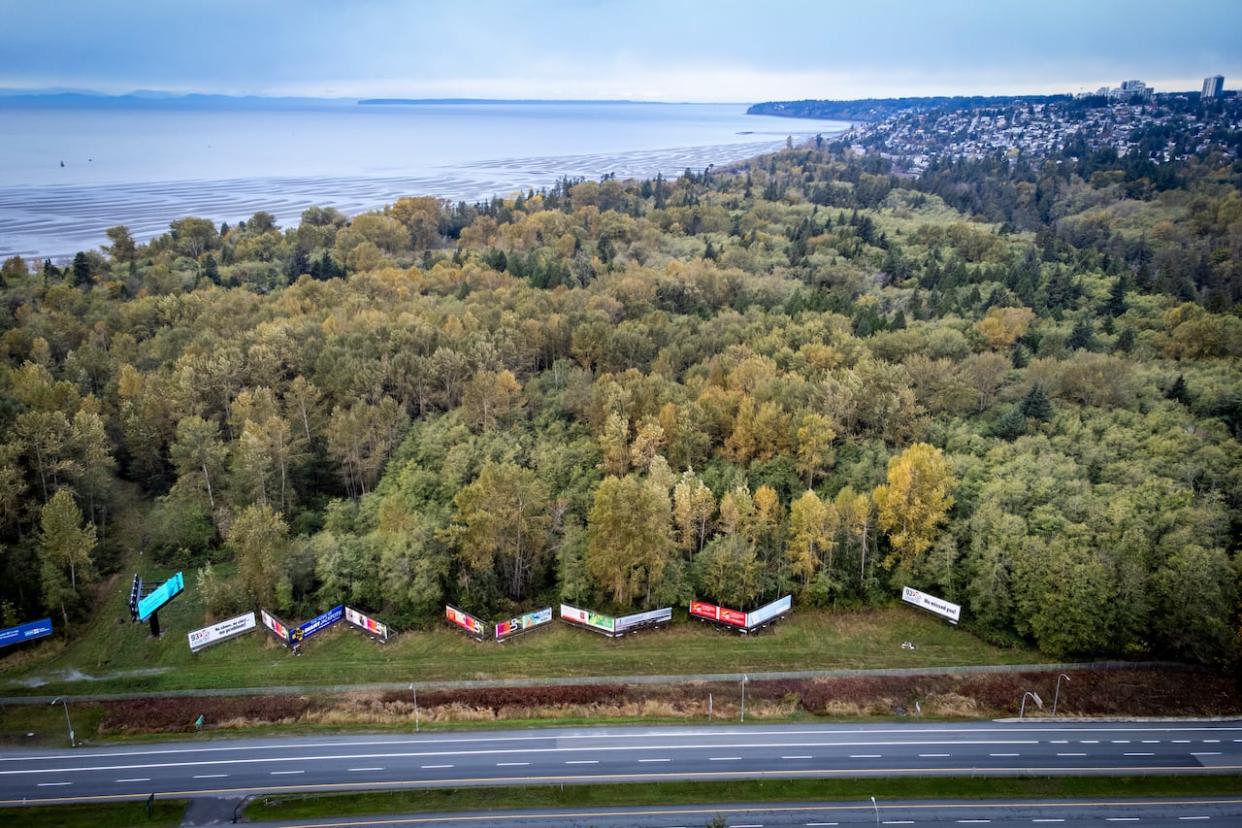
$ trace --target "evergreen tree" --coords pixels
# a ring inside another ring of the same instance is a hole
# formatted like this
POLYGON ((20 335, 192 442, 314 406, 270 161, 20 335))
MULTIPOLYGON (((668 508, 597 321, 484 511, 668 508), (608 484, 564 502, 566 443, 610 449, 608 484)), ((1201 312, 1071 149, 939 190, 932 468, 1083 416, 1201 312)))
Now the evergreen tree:
POLYGON ((1191 399, 1184 379, 1184 375, 1179 374, 1173 384, 1166 390, 1165 395, 1167 399, 1173 400, 1187 406, 1190 405, 1191 399))
POLYGON ((1025 434, 1027 427, 1027 422, 1020 405, 1009 410, 992 428, 992 434, 1000 439, 1011 441, 1025 434))
POLYGON ((1094 329, 1090 320, 1084 316, 1077 321, 1067 342, 1067 347, 1076 350, 1089 350, 1094 343, 1094 329))
POLYGON ((84 252, 79 251, 73 258, 72 269, 74 285, 78 287, 85 287, 91 285, 91 270, 90 263, 84 252))
POLYGON ((1042 422, 1047 422, 1051 420, 1053 415, 1053 409, 1050 399, 1040 384, 1035 383, 1022 400, 1019 407, 1023 416, 1042 422))

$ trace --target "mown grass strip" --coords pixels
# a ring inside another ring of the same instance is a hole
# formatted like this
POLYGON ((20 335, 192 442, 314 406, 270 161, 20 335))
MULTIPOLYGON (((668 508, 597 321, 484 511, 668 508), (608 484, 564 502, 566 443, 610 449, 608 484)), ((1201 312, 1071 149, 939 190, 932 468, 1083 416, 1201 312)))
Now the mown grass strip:
POLYGON ((270 796, 251 802, 246 815, 253 820, 277 820, 381 814, 543 808, 575 808, 781 802, 868 801, 871 796, 886 799, 974 799, 1199 796, 1239 794, 1242 790, 1242 775, 1215 775, 1211 776, 922 778, 744 781, 458 788, 337 794, 270 796))
POLYGON ((128 828, 140 826, 144 828, 163 828, 181 825, 188 802, 182 799, 161 800, 156 798, 148 818, 145 802, 124 802, 120 803, 37 806, 0 810, 0 822, 25 828, 128 828))

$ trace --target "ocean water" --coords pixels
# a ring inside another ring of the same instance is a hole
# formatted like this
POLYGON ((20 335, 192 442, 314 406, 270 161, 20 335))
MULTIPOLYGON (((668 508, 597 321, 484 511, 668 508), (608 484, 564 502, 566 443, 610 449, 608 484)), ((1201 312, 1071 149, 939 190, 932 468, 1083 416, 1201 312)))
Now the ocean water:
POLYGON ((685 168, 727 163, 779 147, 790 134, 797 140, 840 132, 847 124, 745 115, 745 105, 588 103, 538 103, 372 106, 327 102, 322 105, 274 108, 167 105, 0 108, 0 256, 63 257, 105 242, 104 228, 124 223, 142 240, 163 232, 173 218, 194 214, 232 223, 262 209, 274 213, 282 223, 292 223, 307 205, 330 205, 350 214, 377 207, 404 195, 430 195, 471 201, 547 185, 565 175, 594 179, 611 172, 620 177, 680 174, 685 168))

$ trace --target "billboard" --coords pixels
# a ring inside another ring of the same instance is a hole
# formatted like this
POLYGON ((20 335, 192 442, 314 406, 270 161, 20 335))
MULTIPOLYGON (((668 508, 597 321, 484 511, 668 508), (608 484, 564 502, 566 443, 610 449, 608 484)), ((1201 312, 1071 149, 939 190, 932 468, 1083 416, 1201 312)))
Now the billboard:
POLYGON ((610 634, 614 634, 616 621, 612 616, 572 607, 563 603, 560 607, 560 617, 565 620, 610 634))
POLYGON ((147 596, 139 600, 137 616, 139 621, 145 621, 152 614, 184 591, 184 578, 182 572, 178 572, 162 584, 147 596))
POLYGON ((486 634, 484 624, 477 618, 446 604, 445 611, 445 617, 451 623, 467 632, 482 641, 486 634))
POLYGON ((925 610, 946 618, 953 624, 957 624, 960 618, 961 606, 909 587, 903 587, 902 600, 925 610))
POLYGON ((290 631, 287 625, 265 610, 260 610, 260 614, 262 622, 282 643, 288 645, 290 641, 290 631))
POLYGON ((548 607, 535 612, 525 614, 496 624, 495 631, 495 636, 499 640, 550 622, 553 620, 552 608, 548 607))
POLYGON ((751 628, 771 620, 790 611, 792 606, 791 596, 787 595, 760 608, 747 614, 747 627, 751 628))
POLYGON ((371 636, 377 637, 386 642, 389 636, 389 630, 386 625, 346 605, 344 609, 344 617, 347 622, 358 627, 371 636))
POLYGON ((693 616, 743 629, 748 628, 747 614, 740 611, 722 607, 702 601, 691 601, 689 612, 693 616))
POLYGON ((11 645, 48 636, 53 632, 52 623, 49 617, 35 621, 27 622, 10 628, 0 629, 0 647, 11 645))
POLYGON ((628 630, 670 622, 672 618, 672 608, 668 607, 624 616, 615 619, 614 629, 615 633, 622 633, 628 630))
POLYGON ((342 620, 344 613, 343 605, 338 605, 291 630, 289 640, 295 646, 313 635, 342 620))
POLYGON ((255 629, 257 625, 255 613, 251 612, 237 616, 207 627, 192 631, 188 635, 189 646, 192 652, 196 652, 209 646, 235 637, 255 629))

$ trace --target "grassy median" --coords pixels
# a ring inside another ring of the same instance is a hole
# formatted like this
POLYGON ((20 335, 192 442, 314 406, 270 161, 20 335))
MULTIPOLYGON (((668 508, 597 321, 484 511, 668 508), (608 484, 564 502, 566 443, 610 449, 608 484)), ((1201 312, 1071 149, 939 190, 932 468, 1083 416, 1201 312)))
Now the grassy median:
POLYGON ((344 794, 269 796, 252 802, 245 813, 250 820, 277 820, 381 814, 514 809, 620 807, 679 805, 790 802, 869 802, 869 797, 892 800, 961 799, 1137 797, 1232 795, 1242 793, 1242 775, 1206 776, 1080 777, 914 778, 681 782, 548 786, 488 787, 407 790, 344 794))
POLYGON ((137 825, 146 828, 162 828, 181 825, 188 802, 182 799, 168 800, 155 799, 148 817, 145 802, 133 802, 98 804, 83 804, 27 807, 0 811, 0 822, 30 828, 130 828, 137 825))

